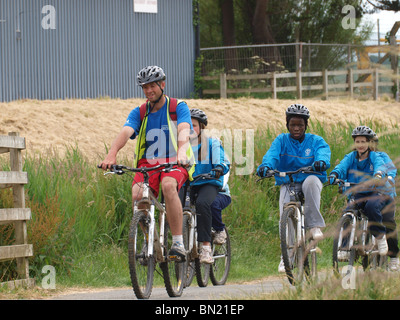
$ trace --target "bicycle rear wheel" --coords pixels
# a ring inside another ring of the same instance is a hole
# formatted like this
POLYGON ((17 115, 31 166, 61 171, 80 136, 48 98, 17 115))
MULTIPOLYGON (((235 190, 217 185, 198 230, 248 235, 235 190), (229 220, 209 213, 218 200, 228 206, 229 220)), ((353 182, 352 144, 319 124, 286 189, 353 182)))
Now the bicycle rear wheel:
POLYGON ((211 266, 210 273, 210 278, 213 285, 224 285, 227 280, 230 268, 231 260, 231 250, 229 234, 227 229, 225 227, 226 237, 227 235, 226 242, 223 244, 219 245, 212 243, 212 248, 213 252, 214 262, 211 266))
POLYGON ((167 292, 170 297, 179 297, 181 296, 186 283, 186 273, 187 265, 186 261, 179 262, 177 261, 170 261, 167 259, 168 253, 172 245, 172 235, 167 221, 165 221, 164 232, 164 244, 166 261, 159 264, 163 274, 165 287, 167 292))
POLYGON ((305 262, 304 257, 304 241, 301 234, 298 234, 297 227, 298 220, 296 216, 296 207, 288 207, 283 211, 280 221, 280 237, 282 257, 285 267, 285 271, 289 281, 292 285, 296 285, 302 282, 304 274, 304 266, 305 262))
POLYGON ((189 252, 190 242, 189 244, 190 238, 190 220, 189 216, 184 213, 183 218, 183 235, 184 245, 187 252, 186 264, 186 272, 185 283, 184 287, 189 287, 191 284, 193 280, 195 273, 195 265, 194 260, 191 256, 191 252, 189 252))
POLYGON ((130 226, 128 238, 128 252, 130 275, 133 288, 135 294, 138 299, 148 299, 151 295, 153 283, 155 264, 154 256, 149 256, 147 251, 148 245, 149 223, 150 223, 149 219, 144 211, 136 211, 133 216, 130 226))

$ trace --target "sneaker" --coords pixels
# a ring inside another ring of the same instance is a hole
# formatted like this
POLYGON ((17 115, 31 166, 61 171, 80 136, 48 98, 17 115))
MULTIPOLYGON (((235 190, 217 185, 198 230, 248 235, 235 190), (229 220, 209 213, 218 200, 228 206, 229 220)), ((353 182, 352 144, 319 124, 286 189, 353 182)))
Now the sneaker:
POLYGON ((350 254, 350 252, 349 251, 339 250, 337 254, 338 261, 344 262, 349 260, 350 254))
POLYGON ((217 231, 214 233, 213 242, 213 243, 217 245, 221 245, 226 243, 227 236, 225 230, 221 230, 223 231, 217 231))
POLYGON ((278 272, 281 273, 285 273, 285 268, 284 263, 282 257, 281 258, 278 268, 278 272))
POLYGON ((399 258, 390 258, 390 260, 388 264, 389 271, 395 272, 400 271, 400 265, 399 258))
POLYGON ((388 252, 388 247, 385 234, 379 239, 377 238, 376 240, 378 248, 379 255, 383 256, 387 254, 388 252))
POLYGON ((181 262, 186 260, 186 251, 184 247, 183 243, 178 242, 174 242, 171 247, 168 253, 168 257, 170 260, 175 261, 181 262))
POLYGON ((323 239, 323 234, 320 229, 321 228, 315 227, 310 229, 311 236, 313 239, 318 241, 323 239))
POLYGON ((211 264, 214 262, 214 258, 212 257, 212 253, 211 246, 202 246, 200 249, 199 260, 200 258, 200 263, 211 264))

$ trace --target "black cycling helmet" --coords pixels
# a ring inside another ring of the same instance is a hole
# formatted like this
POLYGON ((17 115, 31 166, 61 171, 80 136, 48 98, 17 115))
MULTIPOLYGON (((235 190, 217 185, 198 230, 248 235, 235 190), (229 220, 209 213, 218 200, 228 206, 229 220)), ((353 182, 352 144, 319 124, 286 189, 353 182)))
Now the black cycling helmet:
POLYGON ((162 68, 161 68, 157 66, 148 66, 139 71, 139 72, 137 76, 137 83, 139 86, 143 86, 145 84, 153 82, 164 81, 166 78, 165 74, 162 68))
POLYGON ((352 133, 352 138, 354 139, 358 136, 363 136, 367 137, 368 140, 372 140, 377 136, 375 132, 373 130, 366 126, 359 126, 355 128, 352 133))
POLYGON ((304 118, 305 120, 309 119, 310 115, 308 108, 301 104, 293 104, 289 106, 286 111, 286 117, 297 116, 304 118))
POLYGON ((195 108, 196 109, 191 109, 190 112, 191 118, 193 118, 197 120, 201 123, 203 123, 206 127, 208 123, 207 116, 202 110, 195 108))

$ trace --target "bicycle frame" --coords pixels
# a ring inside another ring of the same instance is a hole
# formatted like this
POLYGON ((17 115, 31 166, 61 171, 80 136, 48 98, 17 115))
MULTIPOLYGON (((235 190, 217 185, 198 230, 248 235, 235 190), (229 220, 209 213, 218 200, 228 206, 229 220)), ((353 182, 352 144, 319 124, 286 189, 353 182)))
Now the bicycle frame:
POLYGON ((183 215, 185 215, 189 217, 189 224, 190 228, 189 233, 189 246, 187 250, 193 259, 198 257, 197 238, 196 225, 197 227, 197 219, 196 215, 195 206, 191 203, 190 194, 190 186, 186 186, 188 187, 185 187, 185 202, 183 210, 183 215))
POLYGON ((140 205, 144 205, 149 206, 149 209, 145 209, 150 219, 149 231, 148 248, 147 256, 153 256, 155 251, 156 255, 155 257, 157 262, 165 262, 164 253, 164 246, 162 245, 164 242, 164 225, 166 214, 165 205, 160 203, 154 196, 151 191, 148 183, 144 182, 143 187, 143 195, 141 200, 135 202, 134 207, 134 212, 138 212, 140 205), (159 235, 155 226, 155 211, 156 207, 160 212, 159 219, 160 232, 159 235))

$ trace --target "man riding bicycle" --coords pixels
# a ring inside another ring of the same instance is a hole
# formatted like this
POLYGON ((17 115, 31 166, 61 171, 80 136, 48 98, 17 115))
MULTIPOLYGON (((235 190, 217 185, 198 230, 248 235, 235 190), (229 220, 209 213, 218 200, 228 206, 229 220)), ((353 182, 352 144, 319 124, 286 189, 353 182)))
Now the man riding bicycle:
MULTIPOLYGON (((325 223, 320 211, 321 192, 323 187, 322 183, 327 180, 326 170, 330 167, 330 162, 331 152, 329 146, 322 137, 309 133, 305 133, 307 129, 310 112, 304 105, 298 104, 291 104, 286 111, 286 126, 289 132, 280 134, 272 143, 270 148, 264 156, 261 164, 257 169, 257 175, 261 177, 267 176, 272 170, 287 171, 292 171, 303 167, 312 166, 313 171, 321 172, 321 175, 307 174, 299 174, 294 177, 297 189, 302 191, 304 195, 305 226, 314 240, 321 240, 324 236, 319 228, 325 227, 325 223)), ((287 178, 275 176, 276 185, 281 185, 279 204, 280 216, 283 212, 283 205, 291 200, 287 187, 289 182, 287 178)), ((285 272, 282 258, 278 268, 278 272, 285 272)))
MULTIPOLYGON (((179 189, 194 172, 194 157, 189 141, 190 130, 192 126, 189 108, 186 103, 169 97, 164 94, 166 76, 162 68, 155 66, 148 66, 139 71, 137 78, 137 83, 142 89, 147 99, 146 103, 132 110, 129 115, 122 129, 113 142, 107 156, 99 165, 105 170, 116 164, 116 156, 120 149, 124 147, 129 139, 137 139, 135 154, 135 167, 152 167, 164 163, 175 163, 173 172, 150 172, 150 185, 155 196, 158 196, 160 183, 165 201, 168 221, 174 241, 168 256, 179 256, 184 258, 186 253, 183 245, 182 228, 182 218, 183 214, 182 207, 178 194, 179 189)), ((132 198, 133 204, 142 198, 143 174, 136 173, 132 186, 132 198)))

